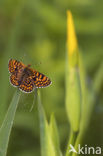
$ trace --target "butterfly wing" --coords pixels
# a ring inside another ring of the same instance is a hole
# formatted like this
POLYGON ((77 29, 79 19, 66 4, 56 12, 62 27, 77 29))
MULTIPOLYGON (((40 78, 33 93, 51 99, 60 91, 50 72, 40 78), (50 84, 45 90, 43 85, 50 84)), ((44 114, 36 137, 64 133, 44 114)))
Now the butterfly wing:
POLYGON ((8 68, 10 73, 18 72, 19 73, 23 68, 24 70, 25 66, 22 62, 12 59, 10 59, 8 64, 8 68))
POLYGON ((21 62, 16 60, 10 59, 9 61, 8 68, 10 73, 11 73, 10 77, 10 81, 12 85, 17 86, 19 86, 20 82, 20 80, 21 74, 25 67, 25 65, 21 62))
POLYGON ((16 73, 12 73, 14 74, 10 75, 10 80, 11 84, 15 86, 19 86, 19 80, 16 73))
POLYGON ((26 66, 21 62, 16 60, 10 59, 10 60, 8 65, 9 71, 11 74, 10 78, 10 82, 15 86, 18 86, 20 90, 24 91, 25 92, 32 92, 33 90, 33 88, 41 88, 49 86, 51 83, 50 79, 43 74, 35 70, 32 70, 32 68, 29 68, 29 64, 28 66, 26 66))
POLYGON ((25 78, 24 78, 19 86, 19 89, 23 91, 28 93, 33 91, 34 85, 33 80, 32 82, 32 77, 27 77, 25 78))
POLYGON ((37 88, 41 88, 49 86, 51 83, 50 79, 43 74, 36 71, 34 71, 34 75, 32 77, 34 83, 34 87, 37 88))

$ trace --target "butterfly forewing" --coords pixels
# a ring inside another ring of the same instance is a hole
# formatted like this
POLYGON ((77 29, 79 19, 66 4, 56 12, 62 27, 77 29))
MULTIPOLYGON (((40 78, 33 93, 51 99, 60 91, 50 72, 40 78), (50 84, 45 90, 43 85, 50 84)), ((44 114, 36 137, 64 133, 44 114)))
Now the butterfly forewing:
POLYGON ((10 59, 9 61, 8 68, 10 73, 14 73, 14 72, 18 73, 22 71, 25 67, 25 65, 21 62, 16 60, 10 59))
POLYGON ((36 88, 40 88, 49 86, 51 83, 50 79, 43 74, 36 71, 34 73, 33 79, 35 87, 36 88))

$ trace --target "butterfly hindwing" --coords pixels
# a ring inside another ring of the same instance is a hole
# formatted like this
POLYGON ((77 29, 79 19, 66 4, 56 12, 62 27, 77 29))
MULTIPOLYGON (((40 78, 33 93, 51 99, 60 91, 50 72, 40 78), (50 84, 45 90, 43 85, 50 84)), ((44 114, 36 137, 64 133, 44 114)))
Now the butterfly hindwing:
POLYGON ((25 92, 32 92, 34 87, 34 84, 31 77, 28 77, 22 80, 20 86, 19 84, 19 89, 25 92))
POLYGON ((19 80, 16 73, 15 73, 10 76, 10 80, 11 84, 15 86, 19 86, 19 80))
POLYGON ((19 61, 12 59, 10 59, 9 62, 8 66, 9 70, 10 74, 11 73, 10 77, 10 81, 12 85, 17 86, 19 86, 20 82, 20 78, 25 67, 25 65, 19 61))

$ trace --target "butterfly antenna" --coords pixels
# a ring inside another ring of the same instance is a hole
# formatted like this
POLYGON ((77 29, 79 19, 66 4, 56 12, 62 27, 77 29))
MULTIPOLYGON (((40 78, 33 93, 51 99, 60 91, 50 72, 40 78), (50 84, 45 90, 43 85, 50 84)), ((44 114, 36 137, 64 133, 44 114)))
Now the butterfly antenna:
POLYGON ((29 112, 31 112, 32 111, 37 99, 37 88, 35 88, 34 92, 34 96, 33 103, 31 107, 29 112))

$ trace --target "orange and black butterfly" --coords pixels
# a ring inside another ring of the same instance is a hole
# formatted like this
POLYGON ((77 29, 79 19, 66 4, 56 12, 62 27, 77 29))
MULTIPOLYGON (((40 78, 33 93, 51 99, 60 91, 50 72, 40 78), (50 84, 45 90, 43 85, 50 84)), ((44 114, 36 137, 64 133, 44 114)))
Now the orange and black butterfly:
POLYGON ((51 83, 50 79, 43 74, 37 71, 32 69, 31 67, 30 69, 30 65, 27 65, 27 66, 22 63, 22 62, 12 59, 10 59, 9 62, 8 66, 10 74, 10 81, 12 85, 16 86, 21 90, 28 93, 33 91, 34 88, 41 88, 49 86, 51 83))

